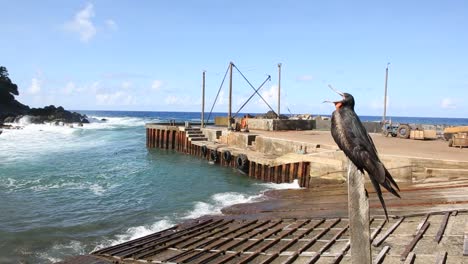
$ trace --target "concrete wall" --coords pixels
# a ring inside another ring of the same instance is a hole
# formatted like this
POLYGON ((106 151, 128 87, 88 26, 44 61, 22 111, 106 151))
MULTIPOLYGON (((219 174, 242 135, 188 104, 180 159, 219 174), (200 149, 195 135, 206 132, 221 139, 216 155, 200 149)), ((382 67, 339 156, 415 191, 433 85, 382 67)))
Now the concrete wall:
POLYGON ((315 128, 315 120, 285 120, 275 119, 277 120, 273 120, 273 130, 311 130, 315 128))
POLYGON ((363 122, 363 124, 368 133, 381 133, 382 131, 382 125, 378 122, 363 122))
POLYGON ((328 130, 328 132, 331 128, 331 120, 324 120, 318 119, 316 120, 315 121, 315 129, 320 130, 328 130))
POLYGON ((218 140, 222 134, 222 132, 221 130, 207 129, 202 129, 203 133, 208 140, 209 141, 214 142, 218 140))
POLYGON ((273 122, 275 120, 271 119, 259 119, 249 118, 247 121, 248 126, 249 130, 256 130, 273 131, 274 127, 273 122))
POLYGON ((248 118, 247 122, 249 129, 256 130, 276 131, 281 130, 311 130, 315 128, 315 120, 292 120, 270 119, 262 119, 248 118))
POLYGON ((257 135, 252 134, 250 133, 232 132, 225 130, 227 131, 222 131, 222 134, 219 140, 220 143, 230 145, 228 146, 245 149, 251 146, 252 146, 253 142, 256 141, 257 135))
POLYGON ((267 154, 278 155, 284 155, 290 153, 307 153, 314 153, 319 152, 323 150, 336 150, 338 147, 332 146, 324 145, 287 140, 283 140, 279 139, 259 136, 255 140, 255 147, 256 151, 267 154))
POLYGON ((228 121, 227 115, 226 117, 221 117, 217 116, 216 118, 215 116, 215 125, 218 126, 223 126, 227 127, 228 121))

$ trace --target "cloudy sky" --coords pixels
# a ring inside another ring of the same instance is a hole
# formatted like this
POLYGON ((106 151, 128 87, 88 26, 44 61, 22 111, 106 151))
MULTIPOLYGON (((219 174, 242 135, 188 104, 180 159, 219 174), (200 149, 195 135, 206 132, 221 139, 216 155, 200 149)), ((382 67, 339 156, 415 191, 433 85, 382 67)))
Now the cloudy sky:
MULTIPOLYGON (((75 1, 46 0, 42 1, 2 0, 0 64, 8 68, 11 79, 19 85, 21 102, 37 107, 53 104, 76 110, 201 111, 201 73, 206 70, 207 82, 206 109, 211 107, 229 62, 232 61, 256 88, 269 76, 273 78, 259 91, 273 108, 277 107, 278 63, 282 63, 281 112, 329 114, 334 106, 320 103, 326 99, 338 99, 327 87, 328 83, 355 96, 357 113, 363 115, 382 115, 385 69, 389 61, 389 114, 395 116, 467 117, 468 113, 468 2, 464 1, 227 1, 113 1, 109 0, 75 1)), ((254 91, 235 70, 233 76, 233 112, 237 110, 254 91)), ((269 109, 256 95, 247 106, 244 112, 264 112, 269 109)), ((214 110, 227 112, 228 86, 225 82, 214 110)))

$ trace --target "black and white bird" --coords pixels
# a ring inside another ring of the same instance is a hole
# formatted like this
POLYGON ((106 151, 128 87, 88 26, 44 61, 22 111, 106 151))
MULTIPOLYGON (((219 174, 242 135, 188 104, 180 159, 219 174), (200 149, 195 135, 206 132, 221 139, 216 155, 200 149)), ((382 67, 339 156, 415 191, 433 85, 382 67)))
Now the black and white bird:
POLYGON ((381 190, 380 185, 394 195, 400 198, 399 191, 399 187, 389 172, 379 158, 373 141, 367 132, 354 110, 355 103, 354 98, 351 94, 340 92, 329 86, 335 92, 342 96, 342 100, 333 102, 329 101, 324 101, 334 103, 336 110, 333 112, 331 122, 331 134, 338 146, 353 163, 362 174, 366 171, 372 183, 384 210, 387 221, 388 219, 388 214, 381 190))

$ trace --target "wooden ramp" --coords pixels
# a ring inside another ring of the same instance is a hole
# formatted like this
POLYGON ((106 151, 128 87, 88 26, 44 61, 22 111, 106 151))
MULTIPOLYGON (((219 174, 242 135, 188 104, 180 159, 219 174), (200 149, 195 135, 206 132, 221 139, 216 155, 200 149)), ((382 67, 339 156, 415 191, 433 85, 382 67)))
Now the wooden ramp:
MULTIPOLYGON (((101 259, 116 263, 285 263, 350 263, 348 252, 350 247, 348 233, 348 218, 287 219, 251 220, 229 219, 225 217, 215 217, 175 226, 166 230, 124 243, 96 251, 91 254, 101 259)), ((444 211, 395 218, 386 223, 383 218, 373 218, 371 222, 371 236, 373 243, 373 255, 374 263, 468 263, 468 257, 463 256, 468 253, 468 231, 465 227, 468 222, 468 211, 444 211)))

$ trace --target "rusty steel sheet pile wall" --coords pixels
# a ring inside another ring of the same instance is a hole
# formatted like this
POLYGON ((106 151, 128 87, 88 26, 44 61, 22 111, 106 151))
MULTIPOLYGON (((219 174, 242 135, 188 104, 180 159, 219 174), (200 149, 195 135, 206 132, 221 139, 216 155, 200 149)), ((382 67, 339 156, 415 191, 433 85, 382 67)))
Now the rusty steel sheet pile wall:
MULTIPOLYGON (((231 159, 228 161, 223 158, 223 151, 216 148, 206 147, 206 145, 194 144, 195 140, 201 137, 191 138, 189 136, 195 134, 191 128, 190 133, 183 128, 175 126, 155 126, 146 128, 146 144, 147 148, 170 149, 182 153, 202 158, 215 163, 221 166, 237 168, 236 160, 240 154, 245 154, 236 150, 232 155, 231 159), (211 152, 214 152, 218 159, 213 161, 211 157, 211 152), (204 145, 207 149, 202 149, 204 145)), ((307 161, 301 161, 282 164, 264 164, 260 162, 249 160, 248 171, 245 172, 249 177, 266 182, 279 183, 291 183, 296 179, 301 187, 309 187, 311 163, 307 161)))

